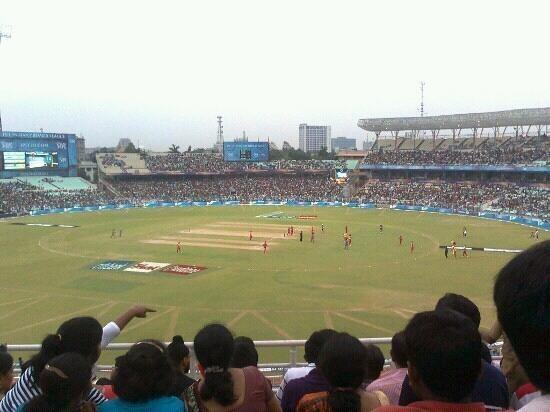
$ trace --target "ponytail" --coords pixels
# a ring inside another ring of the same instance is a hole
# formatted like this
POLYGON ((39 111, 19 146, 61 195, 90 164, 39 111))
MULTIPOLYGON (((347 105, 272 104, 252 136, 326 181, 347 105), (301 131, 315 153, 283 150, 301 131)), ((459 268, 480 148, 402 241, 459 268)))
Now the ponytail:
POLYGON ((361 399, 354 389, 334 389, 329 392, 328 401, 329 411, 335 412, 339 411, 343 411, 358 412, 361 410, 361 399))
POLYGON ((233 392, 234 388, 232 377, 229 371, 227 369, 220 372, 205 372, 203 385, 200 390, 200 396, 202 400, 207 401, 212 399, 223 406, 228 406, 232 404, 237 400, 233 392))
POLYGON ((101 342, 103 330, 101 326, 97 320, 91 317, 77 317, 68 320, 62 323, 55 334, 47 335, 42 342, 40 352, 34 356, 24 365, 25 369, 30 366, 34 367, 32 372, 35 382, 38 382, 40 374, 49 360, 61 354, 69 352, 76 352, 83 356, 92 364, 96 362, 99 356, 99 346, 101 342))
POLYGON ((32 357, 30 361, 25 364, 25 369, 30 366, 33 366, 32 373, 35 382, 39 381, 40 374, 49 360, 61 354, 62 352, 62 345, 60 336, 56 334, 51 334, 46 336, 42 342, 41 348, 39 353, 32 357))

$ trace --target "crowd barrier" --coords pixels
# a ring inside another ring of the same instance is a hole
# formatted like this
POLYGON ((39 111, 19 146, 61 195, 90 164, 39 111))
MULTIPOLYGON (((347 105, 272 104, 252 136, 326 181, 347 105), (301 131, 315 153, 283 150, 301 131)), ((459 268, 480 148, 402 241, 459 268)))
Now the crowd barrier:
MULTIPOLYGON (((283 206, 344 207, 364 209, 371 209, 379 207, 375 204, 371 203, 328 201, 309 201, 287 200, 258 200, 244 203, 239 201, 195 201, 173 202, 146 202, 138 205, 130 204, 113 204, 65 208, 59 208, 36 210, 31 211, 30 215, 36 216, 69 212, 95 211, 120 209, 141 208, 184 207, 234 206, 246 205, 253 206, 283 206)), ((550 230, 550 221, 539 218, 500 213, 488 210, 483 210, 479 212, 471 212, 467 210, 398 204, 389 206, 391 209, 398 210, 437 213, 457 215, 465 215, 520 224, 543 230, 550 230)))

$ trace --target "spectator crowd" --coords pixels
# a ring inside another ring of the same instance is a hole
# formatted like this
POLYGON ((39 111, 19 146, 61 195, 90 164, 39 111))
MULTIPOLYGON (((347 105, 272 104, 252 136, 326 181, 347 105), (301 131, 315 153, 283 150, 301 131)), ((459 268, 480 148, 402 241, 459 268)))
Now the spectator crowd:
POLYGON ((493 148, 484 150, 409 150, 405 151, 397 150, 390 150, 369 152, 362 162, 368 164, 430 165, 466 165, 470 164, 479 165, 524 165, 531 164, 536 161, 549 161, 550 159, 548 150, 540 148, 524 150, 522 149, 498 149, 493 148))
POLYGON ((153 172, 176 172, 186 174, 204 173, 219 174, 230 172, 261 171, 271 171, 282 170, 293 171, 316 170, 328 171, 345 167, 344 162, 332 160, 285 160, 287 159, 262 162, 225 162, 221 154, 209 153, 167 153, 169 154, 149 155, 145 158, 147 167, 153 172))
POLYGON ((508 213, 546 218, 550 218, 550 189, 546 187, 524 186, 488 183, 484 184, 474 183, 418 182, 404 180, 386 181, 380 181, 372 180, 360 189, 356 196, 364 202, 369 203, 393 205, 397 203, 408 205, 426 206, 472 212, 477 212, 481 210, 491 210, 508 213))
POLYGON ((13 381, 13 360, 4 347, 0 347, 0 412, 94 411, 107 412, 206 412, 213 411, 258 412, 399 412, 478 412, 499 411, 550 412, 550 316, 550 240, 535 245, 512 258, 496 276, 493 293, 498 319, 491 331, 479 331, 481 313, 473 301, 462 295, 448 293, 440 298, 433 309, 415 314, 403 330, 396 333, 391 342, 391 366, 383 371, 384 359, 379 348, 372 344, 365 345, 357 338, 345 332, 327 329, 314 332, 304 345, 307 366, 289 369, 276 396, 271 383, 258 368, 258 353, 251 338, 234 336, 223 324, 206 324, 194 337, 193 347, 197 362, 197 379, 189 375, 190 353, 181 336, 175 336, 168 346, 156 339, 144 339, 132 345, 126 353, 116 358, 114 368, 109 378, 94 378, 94 366, 103 350, 134 318, 144 318, 152 309, 137 305, 103 327, 94 317, 77 317, 65 321, 42 341, 40 351, 23 364, 20 379, 13 381), (501 362, 492 359, 486 343, 504 336, 503 355, 501 362))

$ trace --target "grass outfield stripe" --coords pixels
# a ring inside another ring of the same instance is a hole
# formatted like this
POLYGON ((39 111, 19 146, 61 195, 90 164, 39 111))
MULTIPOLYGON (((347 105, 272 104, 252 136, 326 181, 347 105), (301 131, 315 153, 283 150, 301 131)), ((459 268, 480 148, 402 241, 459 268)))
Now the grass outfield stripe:
POLYGON ((339 312, 334 312, 335 315, 348 320, 379 330, 386 333, 393 334, 394 332, 388 329, 369 322, 358 319, 355 318, 348 315, 345 315, 339 312))
POLYGON ((246 315, 247 315, 248 311, 246 310, 244 310, 237 315, 237 316, 232 319, 227 323, 227 327, 229 328, 233 327, 236 323, 246 315))
MULTIPOLYGON (((246 250, 259 251, 263 250, 262 245, 253 246, 249 246, 235 245, 220 243, 195 242, 180 242, 180 244, 184 246, 197 247, 217 248, 246 250)), ((142 243, 162 245, 168 245, 173 246, 173 242, 166 241, 160 240, 141 240, 142 243)))
POLYGON ((111 310, 114 306, 115 306, 120 302, 113 301, 105 308, 94 317, 99 318, 103 316, 111 310))
MULTIPOLYGON (((160 236, 159 239, 162 240, 171 240, 173 245, 175 246, 177 242, 182 240, 193 241, 202 242, 200 241, 211 243, 213 242, 218 243, 233 244, 248 245, 252 245, 258 242, 258 241, 226 239, 205 237, 201 237, 183 236, 179 237, 165 236, 160 236)), ((278 242, 270 242, 270 245, 278 245, 278 242)))
POLYGON ((175 308, 171 315, 170 320, 165 337, 165 341, 171 341, 173 337, 175 334, 177 323, 179 316, 180 312, 180 308, 175 308))
POLYGON ((107 305, 104 301, 103 303, 83 308, 77 311, 72 312, 57 316, 43 321, 37 322, 18 328, 10 330, 4 332, 5 335, 7 335, 29 329, 33 328, 37 326, 45 324, 62 319, 67 320, 77 315, 81 315, 85 314, 90 311, 101 307, 107 305))
POLYGON ((5 312, 1 317, 0 315, 0 320, 9 317, 18 312, 28 307, 36 304, 42 301, 48 297, 50 297, 48 295, 44 295, 44 296, 38 298, 33 300, 33 301, 20 306, 13 310, 9 312, 5 312))
MULTIPOLYGON (((16 304, 18 303, 36 299, 35 297, 29 297, 31 298, 26 298, 20 299, 13 301, 4 302, 0 303, 0 306, 3 306, 16 304)), ((5 290, 7 289, 5 288, 0 288, 0 289, 5 290)))
POLYGON ((334 329, 334 325, 330 312, 326 311, 323 313, 325 324, 325 326, 329 329, 334 329))
POLYGON ((166 315, 170 313, 176 309, 173 305, 166 310, 167 311, 161 312, 157 312, 157 313, 153 315, 149 315, 145 320, 139 321, 134 320, 135 323, 134 323, 130 326, 124 329, 121 333, 121 334, 125 332, 129 332, 138 328, 140 328, 148 323, 166 315))
POLYGON ((261 315, 256 311, 251 311, 251 314, 261 321, 266 325, 273 329, 280 335, 286 339, 287 339, 291 340, 292 338, 289 334, 278 326, 273 323, 263 316, 261 315))

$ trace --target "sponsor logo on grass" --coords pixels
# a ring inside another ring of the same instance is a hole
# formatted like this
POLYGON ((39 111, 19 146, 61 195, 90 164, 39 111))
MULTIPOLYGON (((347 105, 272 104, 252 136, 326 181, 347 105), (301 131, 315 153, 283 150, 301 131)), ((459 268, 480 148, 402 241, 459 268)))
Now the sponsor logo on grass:
POLYGON ((306 220, 310 220, 317 219, 317 215, 301 215, 297 218, 299 219, 306 220))
POLYGON ((125 271, 147 273, 163 268, 170 265, 169 263, 149 262, 141 262, 125 269, 123 270, 125 271))
POLYGON ((91 267, 92 270, 104 270, 113 271, 122 270, 127 267, 133 263, 135 262, 131 261, 119 260, 114 260, 112 261, 105 261, 97 264, 91 267))
POLYGON ((193 265, 178 264, 176 265, 171 265, 162 269, 161 272, 172 273, 182 275, 187 275, 199 272, 204 270, 208 268, 204 267, 193 265))

